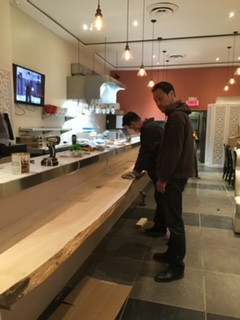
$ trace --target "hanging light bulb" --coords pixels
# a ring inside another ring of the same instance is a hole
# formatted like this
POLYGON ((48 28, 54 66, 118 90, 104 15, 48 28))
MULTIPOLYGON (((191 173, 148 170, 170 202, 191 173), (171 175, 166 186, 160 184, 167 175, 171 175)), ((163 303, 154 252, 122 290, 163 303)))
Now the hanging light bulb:
POLYGON ((234 84, 237 82, 235 81, 234 77, 231 77, 229 81, 229 84, 233 85, 234 84))
POLYGON ((155 84, 153 80, 151 79, 148 83, 147 87, 148 87, 152 88, 155 84))
POLYGON ((161 38, 158 38, 158 83, 160 80, 160 63, 161 53, 161 49, 160 44, 161 38))
MULTIPOLYGON (((229 77, 229 62, 230 52, 231 46, 229 46, 227 47, 228 51, 228 56, 227 71, 227 80, 229 77)), ((229 87, 227 83, 224 87, 224 91, 228 91, 229 89, 229 87)))
POLYGON ((126 41, 126 45, 123 53, 122 58, 127 61, 132 60, 133 58, 132 51, 131 53, 130 48, 128 42, 129 26, 129 0, 127 0, 127 26, 126 41))
POLYGON ((151 63, 151 77, 150 81, 149 81, 147 86, 151 88, 153 87, 155 83, 154 84, 153 77, 153 62, 154 46, 154 25, 156 21, 157 20, 153 19, 151 20, 152 24, 152 48, 151 63))
POLYGON ((224 91, 229 91, 229 87, 230 86, 226 85, 225 84, 224 91))
POLYGON ((137 76, 138 76, 142 77, 147 75, 147 73, 146 72, 143 64, 141 64, 140 68, 137 74, 137 76))
POLYGON ((127 42, 123 53, 123 54, 122 58, 127 61, 132 60, 133 58, 133 56, 129 46, 127 42))
POLYGON ((137 76, 138 76, 142 77, 147 75, 146 71, 145 71, 143 63, 144 49, 144 27, 145 11, 145 0, 143 0, 143 19, 142 24, 143 22, 142 29, 142 62, 139 70, 137 74, 137 76))
POLYGON ((97 6, 95 17, 93 23, 93 27, 98 31, 100 31, 103 27, 103 16, 102 11, 100 7, 100 0, 98 0, 98 8, 97 6))
MULTIPOLYGON (((234 69, 234 64, 235 50, 235 46, 236 34, 239 32, 235 31, 234 32, 233 45, 232 60, 232 74, 234 69)), ((232 85, 236 83, 235 78, 234 80, 234 76, 232 76, 229 81, 229 85, 230 84, 232 85)))
POLYGON ((240 67, 238 67, 235 72, 235 75, 238 75, 239 77, 240 73, 240 67))

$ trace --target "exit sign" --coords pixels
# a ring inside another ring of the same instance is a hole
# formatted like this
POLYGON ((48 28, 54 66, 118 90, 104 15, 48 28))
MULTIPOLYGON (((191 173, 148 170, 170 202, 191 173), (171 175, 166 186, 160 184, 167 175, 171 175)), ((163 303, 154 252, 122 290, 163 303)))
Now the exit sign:
POLYGON ((195 97, 188 97, 188 101, 187 99, 186 104, 190 107, 198 107, 199 105, 199 100, 195 97))

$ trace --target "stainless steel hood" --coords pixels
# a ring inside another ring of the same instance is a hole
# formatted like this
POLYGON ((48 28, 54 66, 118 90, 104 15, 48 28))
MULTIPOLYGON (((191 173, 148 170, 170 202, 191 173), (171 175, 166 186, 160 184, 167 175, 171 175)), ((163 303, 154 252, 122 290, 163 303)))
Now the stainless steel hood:
POLYGON ((83 99, 88 101, 93 100, 100 100, 99 102, 104 104, 109 103, 117 103, 116 98, 118 90, 125 90, 125 86, 120 82, 113 78, 107 75, 87 74, 86 75, 80 74, 74 74, 71 76, 67 77, 67 99, 83 99))

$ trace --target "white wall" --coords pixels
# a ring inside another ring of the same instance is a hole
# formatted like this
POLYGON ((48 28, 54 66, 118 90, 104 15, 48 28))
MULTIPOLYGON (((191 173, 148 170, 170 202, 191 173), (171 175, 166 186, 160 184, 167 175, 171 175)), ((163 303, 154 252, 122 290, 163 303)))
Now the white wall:
MULTIPOLYGON (((62 107, 66 100, 66 78, 70 73, 70 64, 77 62, 78 53, 77 46, 77 41, 73 39, 76 43, 71 43, 61 38, 25 14, 21 10, 11 5, 9 10, 7 0, 1 0, 1 8, 0 12, 2 12, 2 1, 5 2, 6 7, 4 11, 9 12, 9 16, 6 20, 10 19, 10 34, 5 32, 6 28, 2 29, 6 42, 9 47, 5 56, 8 57, 8 52, 12 51, 12 57, 8 60, 8 65, 15 63, 37 71, 46 75, 45 90, 45 104, 53 104, 62 107), (7 43, 9 38, 11 43, 7 43)), ((64 117, 53 117, 46 119, 42 119, 42 108, 20 105, 15 105, 13 109, 15 116, 15 135, 18 135, 18 128, 21 127, 62 126, 64 123, 64 117)), ((91 69, 93 65, 93 53, 81 46, 81 59, 80 63, 91 69)), ((95 71, 101 73, 104 69, 100 61, 95 61, 95 71)), ((88 122, 94 121, 95 115, 88 115, 88 122)), ((0 62, 6 58, 0 56, 0 62)), ((74 104, 69 108, 75 108, 76 104, 74 104)))

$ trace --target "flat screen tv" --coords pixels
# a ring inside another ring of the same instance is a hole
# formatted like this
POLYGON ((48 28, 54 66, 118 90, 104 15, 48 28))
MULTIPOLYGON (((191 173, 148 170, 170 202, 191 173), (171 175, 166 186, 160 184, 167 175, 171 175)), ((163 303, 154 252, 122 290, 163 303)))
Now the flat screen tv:
POLYGON ((13 65, 13 69, 14 91, 14 97, 15 103, 21 103, 29 105, 40 106, 44 106, 45 86, 45 75, 33 70, 14 64, 13 65))

